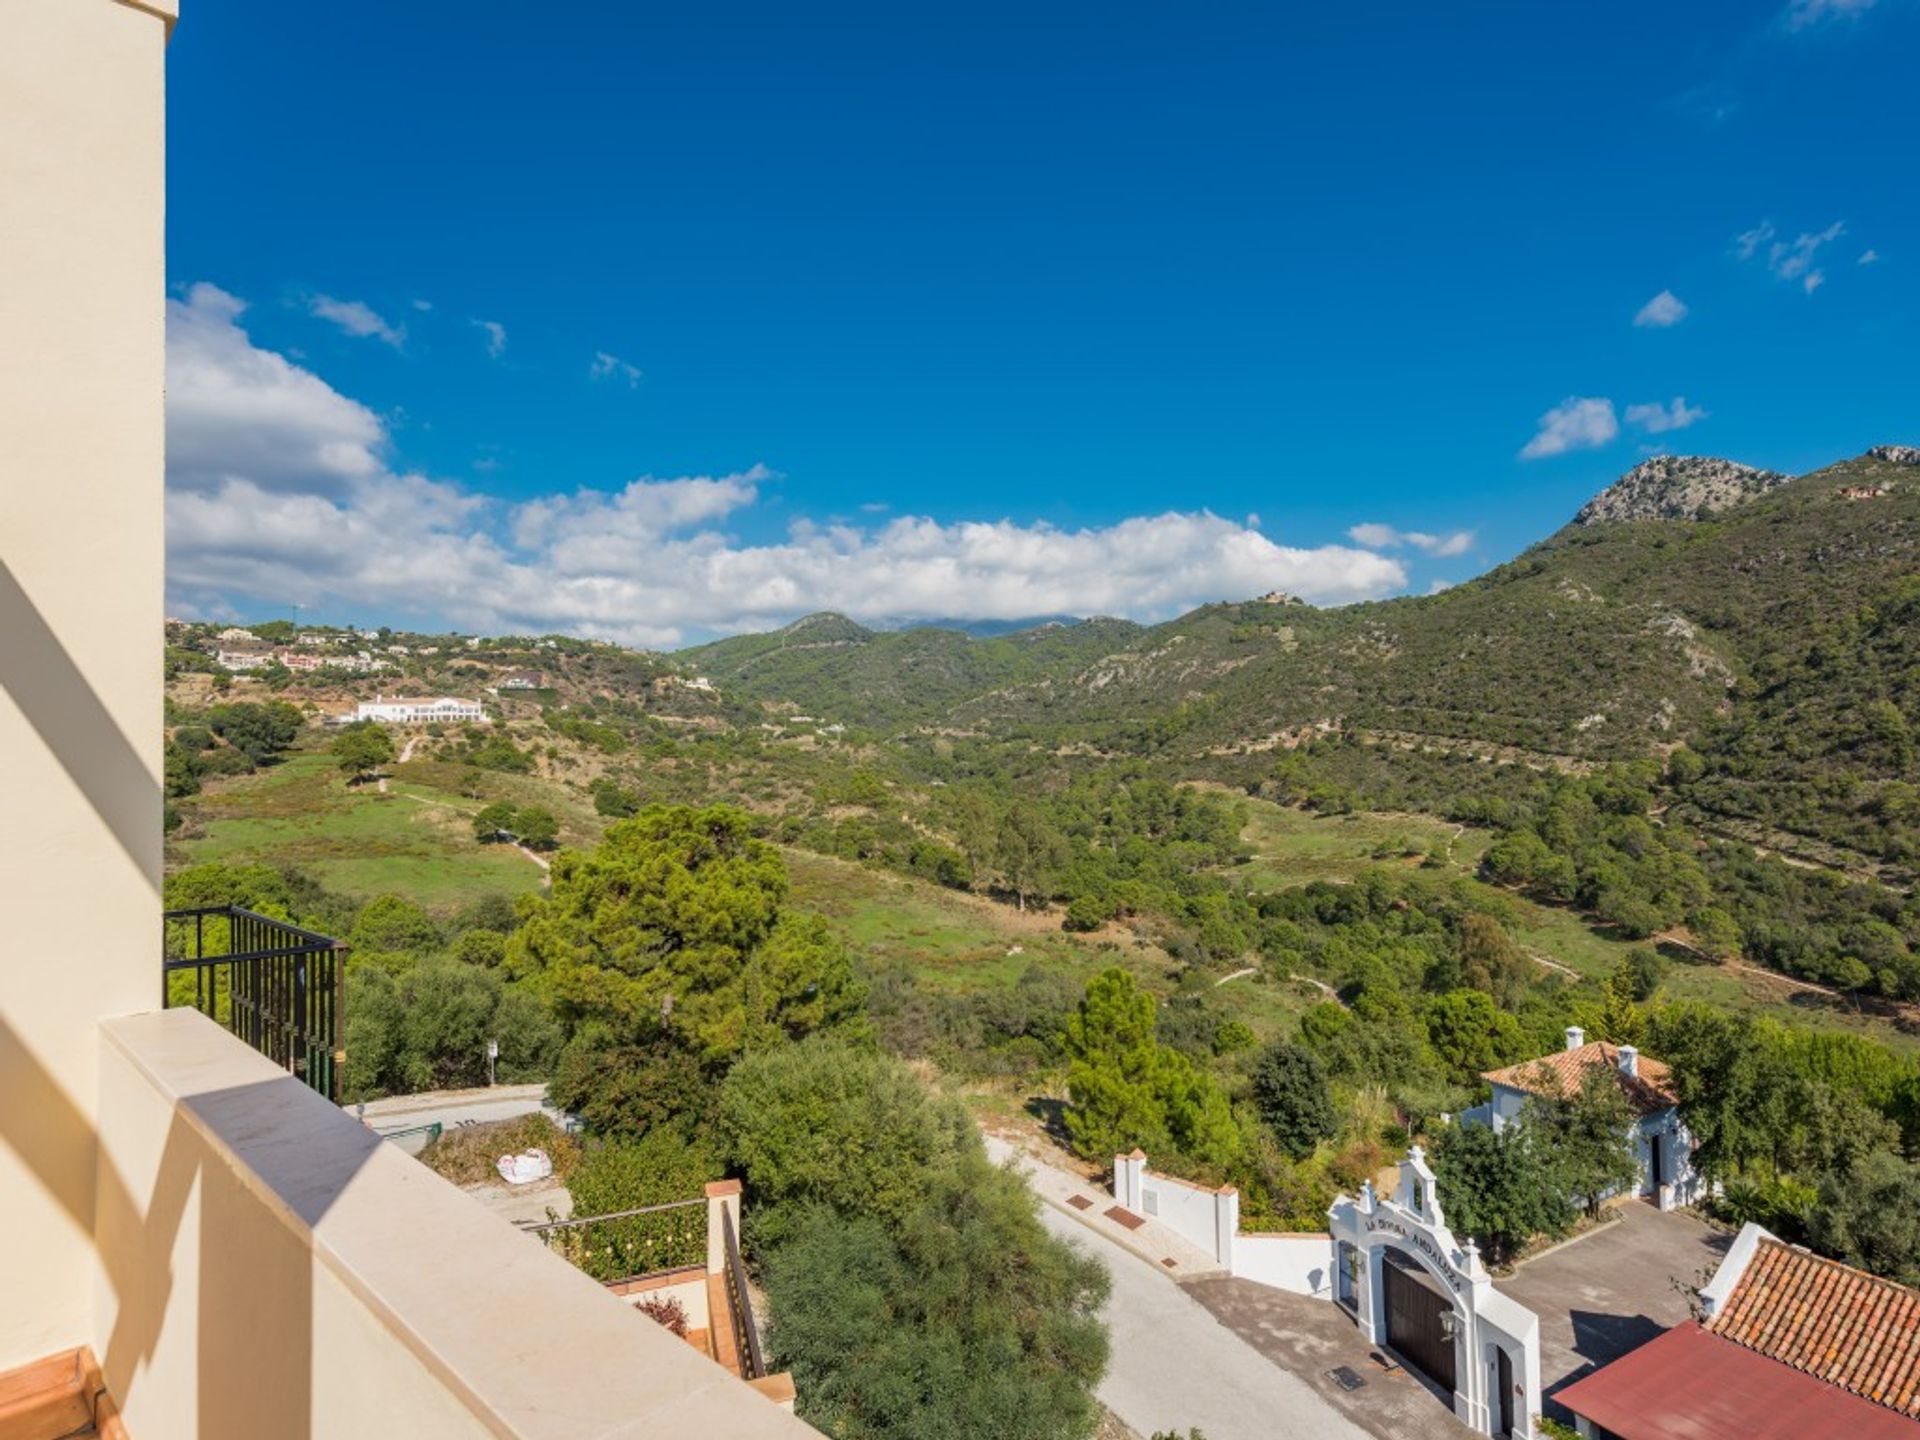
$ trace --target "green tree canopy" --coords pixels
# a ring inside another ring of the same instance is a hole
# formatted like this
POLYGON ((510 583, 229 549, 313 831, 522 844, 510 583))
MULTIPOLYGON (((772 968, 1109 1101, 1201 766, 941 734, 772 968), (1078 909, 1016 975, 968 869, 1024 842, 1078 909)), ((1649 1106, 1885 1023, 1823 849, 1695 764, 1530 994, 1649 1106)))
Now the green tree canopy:
POLYGON ((1212 1168, 1230 1164, 1239 1151, 1239 1135, 1225 1094, 1183 1054, 1157 1041, 1153 1000, 1130 973, 1115 966, 1094 977, 1066 1028, 1063 1044, 1070 1059, 1067 1128, 1077 1151, 1088 1158, 1105 1159, 1137 1147, 1165 1156, 1171 1151, 1212 1168))
POLYGON ((1100 1262, 1044 1233, 1036 1213, 1037 1200, 1019 1179, 973 1152, 951 1172, 934 1177, 924 1198, 893 1226, 874 1215, 847 1215, 825 1206, 805 1208, 768 1267, 769 1345, 776 1362, 794 1372, 801 1416, 841 1440, 991 1436, 998 1440, 1089 1440, 1101 1416, 1091 1392, 1104 1370, 1109 1346, 1098 1314, 1109 1287, 1100 1262))
POLYGON ((1441 1132, 1433 1148, 1432 1159, 1441 1205, 1449 1225, 1457 1234, 1473 1236, 1491 1263, 1502 1264, 1535 1234, 1562 1234, 1571 1219, 1571 1210, 1533 1132, 1525 1125, 1510 1125, 1498 1131, 1487 1126, 1457 1124, 1441 1132))
POLYGON ((369 721, 348 726, 339 733, 330 744, 329 751, 335 758, 340 770, 356 782, 366 778, 394 759, 395 752, 390 735, 382 726, 369 721))
POLYGON ((275 757, 291 745, 305 721, 298 707, 283 701, 273 701, 268 703, 240 702, 213 706, 207 713, 209 727, 256 765, 275 757))
POLYGON ((1252 1071, 1252 1097, 1261 1117, 1283 1150, 1295 1160, 1311 1153, 1320 1142, 1334 1136, 1337 1123, 1326 1075, 1317 1057, 1303 1046, 1277 1041, 1262 1052, 1252 1071))
POLYGON ((678 1037, 709 1063, 722 1064, 748 1047, 823 1028, 860 1029, 862 994, 845 951, 823 927, 795 919, 781 926, 788 877, 778 851, 751 835, 749 816, 735 808, 654 807, 610 827, 602 844, 591 851, 562 851, 554 860, 550 895, 533 906, 509 943, 508 961, 515 973, 540 976, 570 1024, 595 1026, 616 1044, 638 1044, 664 1031, 678 1037))
POLYGON ((1603 1198, 1634 1183, 1639 1173, 1633 1137, 1638 1115, 1611 1069, 1595 1065, 1586 1072, 1578 1089, 1558 1098, 1534 1097, 1528 1101, 1524 1124, 1536 1129, 1535 1137, 1562 1192, 1582 1202, 1589 1215, 1597 1215, 1603 1198))
POLYGON ((831 1206, 845 1217, 864 1216, 890 1227, 899 1224, 920 1201, 933 1177, 954 1170, 962 1156, 980 1151, 982 1144, 969 1118, 956 1103, 934 1095, 904 1063, 826 1038, 746 1056, 729 1074, 720 1089, 716 1127, 731 1167, 743 1177, 753 1204, 762 1237, 813 1204, 831 1206))

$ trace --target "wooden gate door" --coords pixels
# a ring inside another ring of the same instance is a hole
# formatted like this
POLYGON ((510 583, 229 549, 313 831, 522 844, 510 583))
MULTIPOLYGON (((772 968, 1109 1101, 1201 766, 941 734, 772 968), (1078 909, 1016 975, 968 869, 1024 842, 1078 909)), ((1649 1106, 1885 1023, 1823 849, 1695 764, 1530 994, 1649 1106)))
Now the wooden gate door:
POLYGON ((1417 1267, 1414 1261, 1403 1260, 1390 1248, 1385 1255, 1384 1273, 1388 1344, 1449 1393, 1454 1392, 1456 1381, 1454 1341, 1443 1336, 1441 1316, 1452 1308, 1448 1299, 1417 1267))
POLYGON ((1513 1378, 1511 1357, 1504 1346, 1499 1346, 1497 1353, 1496 1379, 1499 1395, 1499 1400, 1496 1413, 1499 1436, 1510 1437, 1513 1433, 1513 1378))

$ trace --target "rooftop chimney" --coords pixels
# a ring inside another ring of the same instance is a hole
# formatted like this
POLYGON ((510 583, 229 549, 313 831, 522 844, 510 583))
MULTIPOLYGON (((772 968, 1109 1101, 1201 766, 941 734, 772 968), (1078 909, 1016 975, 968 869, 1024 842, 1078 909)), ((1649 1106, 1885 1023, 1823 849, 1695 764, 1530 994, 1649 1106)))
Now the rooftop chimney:
POLYGON ((1568 1026, 1565 1032, 1567 1050, 1572 1051, 1581 1048, 1585 1042, 1585 1037, 1583 1028, 1579 1026, 1568 1026))
POLYGON ((1631 1045, 1620 1045, 1618 1049, 1618 1065, 1621 1072, 1629 1077, 1637 1077, 1638 1071, 1638 1053, 1637 1048, 1631 1045))

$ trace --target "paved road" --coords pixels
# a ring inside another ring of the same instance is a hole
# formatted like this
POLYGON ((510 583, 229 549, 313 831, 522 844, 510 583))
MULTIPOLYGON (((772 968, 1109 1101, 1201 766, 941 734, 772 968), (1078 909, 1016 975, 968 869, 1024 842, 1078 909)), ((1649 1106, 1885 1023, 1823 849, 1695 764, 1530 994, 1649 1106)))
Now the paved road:
POLYGON ((1209 1440, 1366 1440, 1365 1433, 1332 1409, 1303 1381, 1272 1363, 1222 1324, 1181 1287, 1136 1256, 1047 1204, 1041 1205, 1041 1220, 1052 1233, 1095 1254, 1112 1274, 1112 1295, 1106 1313, 1113 1350, 1109 1373, 1097 1391, 1102 1402, 1140 1435, 1198 1427, 1209 1440))

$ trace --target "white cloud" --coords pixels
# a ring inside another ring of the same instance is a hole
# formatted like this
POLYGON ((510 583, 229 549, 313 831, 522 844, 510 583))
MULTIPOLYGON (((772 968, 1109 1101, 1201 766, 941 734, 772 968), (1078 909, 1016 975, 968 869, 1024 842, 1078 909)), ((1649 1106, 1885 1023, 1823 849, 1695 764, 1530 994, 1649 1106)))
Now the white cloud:
POLYGON ((1738 259, 1744 262, 1752 259, 1761 247, 1771 241, 1777 232, 1771 222, 1763 220, 1760 224, 1750 230, 1743 232, 1735 238, 1735 251, 1738 259))
POLYGON ((411 302, 412 308, 421 313, 427 313, 432 311, 434 307, 430 300, 416 298, 411 302))
POLYGON ((1737 236, 1735 240, 1735 253, 1741 261, 1751 261, 1765 247, 1766 268, 1775 278, 1784 282, 1798 282, 1809 296, 1825 282, 1826 276, 1816 262, 1821 250, 1845 233, 1844 222, 1837 221, 1820 232, 1802 232, 1791 242, 1775 238, 1777 233, 1772 223, 1763 221, 1760 225, 1737 236))
POLYGON ((784 536, 748 543, 719 527, 751 518, 774 474, 762 465, 724 476, 643 477, 615 491, 580 490, 518 503, 392 468, 386 433, 374 415, 309 372, 253 345, 239 325, 242 303, 208 285, 169 307, 169 601, 187 614, 288 604, 420 620, 491 632, 560 630, 637 644, 671 645, 696 635, 762 628, 823 607, 866 618, 1017 617, 1041 613, 1113 613, 1157 620, 1205 601, 1281 589, 1328 603, 1374 598, 1404 589, 1408 577, 1401 561, 1347 545, 1283 546, 1241 523, 1201 511, 1174 511, 1074 529, 1011 520, 943 522, 915 515, 869 524, 792 524, 784 536))
POLYGON ((167 306, 167 457, 169 486, 209 491, 240 475, 262 489, 342 494, 352 484, 384 473, 385 428, 371 410, 337 393, 319 377, 276 354, 254 347, 237 322, 246 304, 212 285, 201 283, 167 306))
POLYGON ((1638 310, 1633 322, 1636 327, 1651 328, 1667 328, 1680 322, 1689 312, 1689 307, 1670 291, 1663 289, 1638 310))
POLYGON ((1879 263, 1882 258, 1876 250, 1869 248, 1858 257, 1857 264, 1863 266, 1879 263))
POLYGON ((1856 20, 1875 5, 1876 0, 1792 0, 1782 17, 1782 22, 1787 30, 1796 31, 1810 28, 1830 20, 1845 19, 1856 20))
POLYGON ((615 378, 624 380, 630 388, 635 388, 643 377, 642 370, 617 356, 603 351, 598 351, 589 369, 589 376, 595 380, 615 378))
POLYGON ((475 318, 471 321, 472 325, 485 332, 487 353, 491 358, 498 359, 503 356, 508 341, 504 325, 499 322, 475 318))
POLYGON ((1430 596, 1440 594, 1454 587, 1455 582, 1436 578, 1430 582, 1426 592, 1430 596))
POLYGON ((1402 531, 1390 525, 1374 522, 1368 522, 1351 526, 1346 534, 1357 544, 1375 549, 1411 546, 1435 557, 1454 557, 1471 549, 1476 537, 1475 531, 1461 530, 1442 535, 1413 531, 1402 531))
POLYGON ((376 338, 393 347, 399 347, 405 340, 405 327, 394 327, 363 302, 357 300, 345 301, 324 295, 315 295, 309 302, 309 311, 316 317, 330 322, 349 335, 362 338, 376 338))
POLYGON ((1606 398, 1570 397, 1540 416, 1536 434, 1519 452, 1521 459, 1534 459, 1555 456, 1575 449, 1597 448, 1610 442, 1617 436, 1619 427, 1612 400, 1606 398))
POLYGON ((1652 435, 1687 428, 1706 417, 1707 413, 1703 408, 1689 407, 1683 397, 1675 397, 1669 406, 1656 402, 1628 405, 1624 412, 1626 422, 1652 435))

